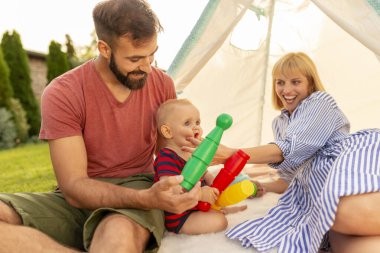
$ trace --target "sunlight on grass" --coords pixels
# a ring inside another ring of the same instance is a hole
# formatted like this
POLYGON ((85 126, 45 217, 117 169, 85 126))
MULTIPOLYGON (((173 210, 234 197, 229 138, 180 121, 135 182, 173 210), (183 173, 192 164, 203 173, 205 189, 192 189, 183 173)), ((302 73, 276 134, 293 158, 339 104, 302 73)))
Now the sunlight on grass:
POLYGON ((50 159, 48 145, 47 143, 40 143, 36 144, 30 144, 12 149, 0 151, 0 192, 40 192, 49 191, 55 188, 56 183, 50 159))

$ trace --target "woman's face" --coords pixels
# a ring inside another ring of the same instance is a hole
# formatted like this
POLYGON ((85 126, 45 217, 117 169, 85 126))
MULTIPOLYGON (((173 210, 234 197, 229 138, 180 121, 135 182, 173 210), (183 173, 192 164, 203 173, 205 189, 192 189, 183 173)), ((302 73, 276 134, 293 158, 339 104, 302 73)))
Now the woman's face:
POLYGON ((296 109, 300 102, 310 95, 309 92, 309 83, 307 78, 302 74, 298 72, 294 72, 287 76, 281 74, 275 78, 275 90, 277 95, 281 101, 285 109, 292 113, 296 109))

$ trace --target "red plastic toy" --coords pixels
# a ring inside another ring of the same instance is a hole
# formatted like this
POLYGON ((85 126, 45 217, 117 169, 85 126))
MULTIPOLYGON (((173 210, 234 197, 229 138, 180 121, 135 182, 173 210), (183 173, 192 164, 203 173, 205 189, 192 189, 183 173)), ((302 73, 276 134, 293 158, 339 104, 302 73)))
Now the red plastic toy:
MULTIPOLYGON (((236 153, 227 160, 224 166, 220 171, 214 180, 211 187, 218 188, 220 195, 242 170, 249 159, 251 157, 243 151, 239 149, 236 153)), ((200 210, 206 212, 210 209, 211 206, 210 203, 206 202, 199 201, 197 207, 200 210)))

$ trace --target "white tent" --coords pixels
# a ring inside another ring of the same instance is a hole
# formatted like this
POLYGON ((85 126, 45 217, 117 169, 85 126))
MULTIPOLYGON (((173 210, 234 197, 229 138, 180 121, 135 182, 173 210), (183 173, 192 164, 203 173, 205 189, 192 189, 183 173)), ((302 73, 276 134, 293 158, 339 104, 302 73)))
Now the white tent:
POLYGON ((268 142, 272 140, 271 120, 280 112, 272 110, 271 101, 271 70, 274 62, 285 53, 293 51, 302 51, 308 54, 316 63, 323 83, 328 92, 332 94, 351 122, 351 131, 367 128, 380 127, 380 0, 221 0, 210 0, 194 28, 174 60, 168 71, 174 79, 179 96, 189 98, 201 111, 202 123, 206 135, 215 125, 215 119, 221 113, 228 113, 234 118, 234 124, 223 136, 222 143, 236 147, 246 147, 268 142))

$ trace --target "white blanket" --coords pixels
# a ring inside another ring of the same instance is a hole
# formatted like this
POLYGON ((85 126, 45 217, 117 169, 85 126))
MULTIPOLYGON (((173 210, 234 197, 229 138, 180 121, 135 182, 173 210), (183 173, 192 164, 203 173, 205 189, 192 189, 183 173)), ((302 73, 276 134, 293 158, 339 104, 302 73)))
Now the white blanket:
MULTIPOLYGON (((178 235, 170 232, 166 232, 162 244, 158 253, 241 253, 253 253, 258 251, 243 248, 238 241, 228 239, 223 232, 199 235, 178 235)), ((246 220, 264 216, 271 207, 275 206, 281 194, 271 193, 267 193, 261 198, 248 199, 238 204, 245 204, 249 207, 245 211, 227 215, 228 223, 228 229, 246 220)), ((278 251, 274 249, 269 253, 274 253, 278 251)))

